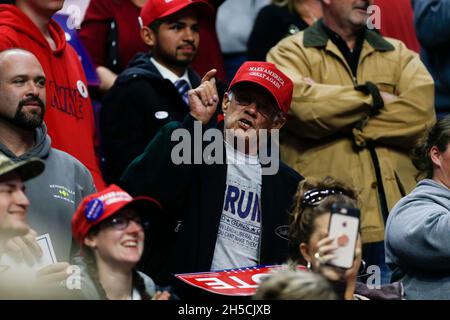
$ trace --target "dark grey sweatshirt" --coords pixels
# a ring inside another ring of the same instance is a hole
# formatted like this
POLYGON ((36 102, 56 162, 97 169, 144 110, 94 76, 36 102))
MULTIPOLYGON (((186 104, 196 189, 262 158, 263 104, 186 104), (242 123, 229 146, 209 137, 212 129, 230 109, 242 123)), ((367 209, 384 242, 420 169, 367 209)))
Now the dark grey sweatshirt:
POLYGON ((413 191, 398 202, 392 210, 387 221, 385 238, 386 256, 386 262, 393 271, 392 281, 403 281, 406 299, 450 299, 450 190, 433 180, 426 179, 419 182, 413 191))
POLYGON ((36 130, 36 143, 34 147, 18 158, 2 144, 0 144, 0 151, 15 161, 25 160, 31 157, 38 157, 45 161, 46 169, 41 175, 26 182, 26 193, 30 201, 30 206, 27 219, 31 227, 41 235, 49 232, 58 262, 69 261, 72 240, 71 225, 71 219, 78 205, 85 196, 95 192, 95 188, 91 174, 83 164, 73 157, 66 153, 51 147, 51 141, 44 124, 36 130))

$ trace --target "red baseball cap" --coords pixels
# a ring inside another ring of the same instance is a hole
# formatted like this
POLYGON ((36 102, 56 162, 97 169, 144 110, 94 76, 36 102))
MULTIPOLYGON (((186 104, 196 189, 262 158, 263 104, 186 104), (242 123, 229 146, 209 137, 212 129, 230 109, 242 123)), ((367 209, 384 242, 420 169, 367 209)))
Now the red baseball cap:
POLYGON ((77 209, 72 219, 72 234, 74 239, 80 244, 81 244, 91 228, 108 218, 127 206, 136 208, 138 213, 147 213, 156 211, 160 211, 162 207, 158 201, 150 197, 142 196, 136 197, 132 197, 126 192, 116 185, 112 184, 107 188, 100 192, 92 194, 84 198, 82 202, 77 209))
POLYGON ((210 15, 214 13, 214 9, 209 3, 204 0, 148 0, 144 6, 141 10, 140 14, 140 18, 143 26, 148 26, 152 23, 157 20, 171 15, 177 12, 190 6, 197 6, 199 11, 203 11, 205 15, 210 15))
POLYGON ((231 90, 234 85, 243 82, 249 82, 257 84, 268 90, 274 98, 277 103, 280 110, 285 114, 289 111, 291 105, 293 90, 293 84, 292 80, 279 70, 274 63, 254 61, 247 61, 241 65, 230 84, 228 90, 231 90))

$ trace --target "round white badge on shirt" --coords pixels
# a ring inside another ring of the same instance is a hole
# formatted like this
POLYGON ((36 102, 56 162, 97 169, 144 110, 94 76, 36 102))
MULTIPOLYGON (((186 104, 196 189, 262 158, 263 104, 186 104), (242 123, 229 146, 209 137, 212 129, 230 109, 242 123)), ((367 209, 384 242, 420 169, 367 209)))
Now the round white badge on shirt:
POLYGON ((87 98, 88 96, 88 91, 86 85, 80 80, 78 80, 77 83, 77 88, 80 94, 83 98, 87 98))
POLYGON ((163 120, 161 119, 165 119, 169 116, 168 112, 164 111, 158 111, 155 113, 155 117, 158 119, 163 120))

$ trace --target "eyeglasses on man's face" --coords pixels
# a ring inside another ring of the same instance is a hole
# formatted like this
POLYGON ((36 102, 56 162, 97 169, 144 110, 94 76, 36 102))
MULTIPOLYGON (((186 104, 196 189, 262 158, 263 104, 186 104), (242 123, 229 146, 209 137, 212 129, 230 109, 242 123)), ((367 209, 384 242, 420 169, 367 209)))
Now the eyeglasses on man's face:
POLYGON ((257 111, 264 117, 270 120, 274 119, 278 114, 277 108, 269 98, 265 97, 259 97, 259 96, 244 92, 230 92, 231 96, 230 99, 234 99, 237 104, 244 107, 248 107, 254 102, 257 107, 257 111))

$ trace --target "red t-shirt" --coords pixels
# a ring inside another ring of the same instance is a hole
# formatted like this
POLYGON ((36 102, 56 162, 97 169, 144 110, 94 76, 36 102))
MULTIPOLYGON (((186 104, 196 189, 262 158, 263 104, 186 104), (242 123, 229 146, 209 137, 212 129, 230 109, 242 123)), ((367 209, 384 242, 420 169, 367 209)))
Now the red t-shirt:
POLYGON ((213 68, 217 69, 217 77, 227 84, 227 79, 221 50, 216 31, 215 20, 216 12, 213 17, 207 17, 203 22, 202 28, 200 30, 200 42, 197 54, 192 64, 193 69, 202 77, 210 70, 213 68))
POLYGON ((50 21, 49 28, 50 34, 56 45, 56 50, 52 50, 37 26, 21 11, 13 5, 0 5, 0 51, 14 47, 22 48, 31 52, 37 57, 43 68, 47 79, 46 91, 47 95, 46 104, 46 113, 44 119, 48 129, 48 133, 52 140, 52 147, 65 151, 83 163, 91 172, 98 191, 106 187, 101 175, 99 166, 94 149, 94 138, 95 132, 93 111, 87 88, 86 78, 77 54, 71 46, 66 43, 64 30, 54 20, 50 21))
POLYGON ((410 49, 416 52, 420 52, 420 45, 417 39, 414 27, 413 16, 413 11, 411 5, 411 0, 375 0, 375 5, 379 6, 381 10, 381 35, 401 40, 410 49))
POLYGON ((130 61, 137 52, 148 52, 149 48, 143 41, 140 36, 140 26, 138 20, 140 12, 140 8, 138 7, 129 0, 91 0, 87 9, 78 35, 89 53, 94 63, 98 66, 107 66, 107 40, 110 29, 110 22, 115 20, 118 37, 118 55, 119 59, 117 68, 121 71, 125 69, 130 61))

